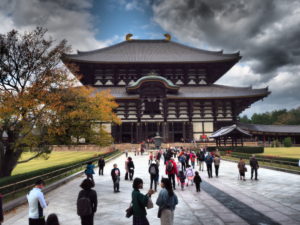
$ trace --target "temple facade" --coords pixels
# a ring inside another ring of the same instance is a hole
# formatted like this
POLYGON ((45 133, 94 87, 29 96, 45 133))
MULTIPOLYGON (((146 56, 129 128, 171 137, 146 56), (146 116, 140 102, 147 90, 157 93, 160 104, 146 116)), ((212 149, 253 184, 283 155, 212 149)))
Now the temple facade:
POLYGON ((221 51, 207 51, 187 46, 171 41, 168 34, 164 40, 139 40, 131 39, 129 34, 125 41, 102 49, 74 54, 64 55, 62 59, 66 65, 75 64, 78 68, 81 75, 80 82, 84 85, 94 86, 97 91, 109 89, 119 105, 116 111, 117 115, 122 119, 122 125, 106 125, 117 143, 126 142, 139 143, 155 136, 158 131, 164 142, 191 141, 207 137, 220 128, 235 123, 239 114, 253 103, 264 98, 270 93, 267 88, 257 89, 250 87, 235 87, 214 84, 221 77, 241 59, 240 53, 225 54, 221 51))

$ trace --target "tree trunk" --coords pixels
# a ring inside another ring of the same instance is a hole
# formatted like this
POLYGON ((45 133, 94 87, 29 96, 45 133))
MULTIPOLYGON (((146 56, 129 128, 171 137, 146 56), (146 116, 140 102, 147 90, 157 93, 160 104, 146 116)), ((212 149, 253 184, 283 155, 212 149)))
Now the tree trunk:
MULTIPOLYGON (((11 174, 13 170, 16 166, 19 158, 21 155, 21 151, 15 151, 17 152, 12 151, 8 146, 5 153, 6 154, 2 154, 3 157, 1 157, 0 162, 0 178, 4 177, 11 176, 11 174)), ((2 148, 1 151, 3 150, 2 148)))

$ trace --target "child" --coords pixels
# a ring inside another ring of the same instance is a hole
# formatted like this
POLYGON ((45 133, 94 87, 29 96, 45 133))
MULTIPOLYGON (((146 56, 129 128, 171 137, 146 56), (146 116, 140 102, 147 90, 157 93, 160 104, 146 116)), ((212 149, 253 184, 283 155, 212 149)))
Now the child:
POLYGON ((198 171, 196 171, 195 174, 194 178, 194 182, 196 186, 196 192, 200 192, 200 184, 202 181, 201 177, 200 176, 198 171))
POLYGON ((187 182, 186 186, 188 186, 189 181, 191 181, 192 186, 193 184, 194 175, 193 168, 189 165, 187 165, 186 172, 186 174, 185 174, 187 178, 187 182))
POLYGON ((180 180, 181 185, 181 189, 184 190, 185 181, 186 177, 183 171, 181 171, 183 170, 179 171, 179 175, 178 176, 180 180))

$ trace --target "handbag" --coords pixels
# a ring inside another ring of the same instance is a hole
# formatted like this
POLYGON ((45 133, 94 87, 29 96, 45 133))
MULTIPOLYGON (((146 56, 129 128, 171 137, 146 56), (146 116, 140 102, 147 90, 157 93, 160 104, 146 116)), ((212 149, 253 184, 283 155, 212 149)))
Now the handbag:
POLYGON ((153 204, 151 197, 148 198, 147 207, 146 205, 147 209, 150 209, 154 207, 153 204))
POLYGON ((247 172, 247 167, 244 167, 244 171, 247 172))
POLYGON ((126 209, 126 217, 129 218, 133 215, 133 207, 131 203, 129 207, 129 208, 126 209))

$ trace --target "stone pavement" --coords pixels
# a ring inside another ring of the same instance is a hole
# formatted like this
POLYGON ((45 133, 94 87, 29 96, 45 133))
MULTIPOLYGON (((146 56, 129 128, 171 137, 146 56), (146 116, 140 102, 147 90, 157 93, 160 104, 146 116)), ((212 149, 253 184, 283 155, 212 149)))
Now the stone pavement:
MULTIPOLYGON (((174 224, 182 225, 199 224, 220 224, 233 225, 256 224, 274 224, 295 225, 300 224, 300 176, 283 172, 260 168, 258 181, 251 180, 243 181, 238 180, 237 163, 221 161, 220 173, 218 178, 208 179, 206 171, 200 173, 203 180, 201 193, 197 193, 194 186, 189 186, 183 191, 177 188, 176 193, 180 202, 175 211, 175 220, 174 224)), ((121 193, 113 193, 112 183, 110 175, 110 171, 113 163, 118 163, 123 179, 125 172, 124 168, 125 156, 123 155, 107 163, 104 176, 95 175, 96 189, 98 196, 98 210, 95 216, 95 225, 124 225, 132 224, 132 218, 129 219, 125 218, 125 210, 128 206, 130 201, 132 188, 132 182, 122 179, 120 185, 121 193)), ((47 200, 50 202, 49 207, 46 209, 45 214, 56 213, 62 225, 80 225, 80 220, 76 213, 76 201, 78 193, 80 190, 79 186, 84 176, 71 181, 46 195, 47 200)), ((148 171, 148 156, 133 156, 133 160, 136 166, 135 177, 141 177, 144 181, 144 193, 148 190, 150 181, 148 171)), ((27 225, 27 206, 25 205, 6 215, 4 225, 27 225)), ((151 225, 156 225, 160 224, 157 214, 158 209, 156 206, 152 209, 148 210, 148 219, 151 225)), ((160 167, 160 177, 164 175, 164 169, 162 165, 160 167)), ((152 198, 155 204, 158 194, 154 194, 152 198)), ((246 177, 250 177, 250 172, 247 172, 246 177)))

